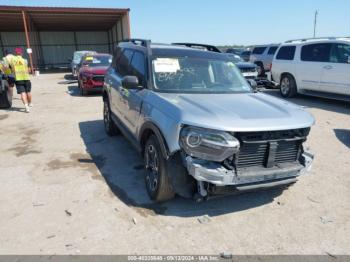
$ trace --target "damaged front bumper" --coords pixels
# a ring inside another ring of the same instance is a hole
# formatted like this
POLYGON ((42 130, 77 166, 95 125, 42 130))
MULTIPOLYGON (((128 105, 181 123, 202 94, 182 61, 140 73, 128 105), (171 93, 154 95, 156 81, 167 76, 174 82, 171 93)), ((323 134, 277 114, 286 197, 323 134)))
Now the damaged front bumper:
POLYGON ((189 174, 195 178, 198 182, 205 182, 219 186, 235 186, 236 189, 241 190, 248 190, 260 188, 265 188, 284 185, 295 182, 297 177, 309 171, 312 165, 314 156, 308 152, 304 152, 301 157, 303 161, 300 161, 304 164, 298 163, 286 163, 277 165, 271 168, 252 167, 241 170, 237 173, 233 170, 229 170, 219 163, 198 159, 187 156, 185 160, 189 174))

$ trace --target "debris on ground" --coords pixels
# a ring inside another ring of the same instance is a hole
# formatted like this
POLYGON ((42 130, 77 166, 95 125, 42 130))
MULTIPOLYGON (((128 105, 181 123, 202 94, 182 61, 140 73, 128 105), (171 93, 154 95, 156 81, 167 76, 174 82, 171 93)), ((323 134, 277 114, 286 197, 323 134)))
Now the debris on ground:
POLYGON ((65 210, 66 215, 68 216, 72 216, 72 213, 67 210, 65 210))
POLYGON ((201 224, 205 224, 210 222, 211 221, 211 217, 210 219, 209 215, 206 215, 199 217, 198 220, 201 224))
POLYGON ((326 252, 324 253, 331 257, 336 259, 337 257, 334 255, 328 252, 326 252))
POLYGON ((312 202, 316 203, 320 203, 320 202, 313 199, 309 197, 306 198, 312 202))
POLYGON ((56 237, 56 235, 51 235, 47 236, 47 239, 50 239, 56 237))
POLYGON ((226 259, 232 259, 232 253, 224 251, 225 252, 220 253, 220 257, 226 259))
POLYGON ((118 208, 114 208, 115 211, 118 212, 119 212, 118 208))
POLYGON ((133 223, 136 225, 137 224, 137 220, 134 218, 132 218, 133 223))
POLYGON ((330 220, 329 220, 324 217, 320 217, 321 222, 324 224, 330 223, 334 221, 330 220))
POLYGON ((32 203, 33 207, 45 206, 44 205, 43 203, 32 203))

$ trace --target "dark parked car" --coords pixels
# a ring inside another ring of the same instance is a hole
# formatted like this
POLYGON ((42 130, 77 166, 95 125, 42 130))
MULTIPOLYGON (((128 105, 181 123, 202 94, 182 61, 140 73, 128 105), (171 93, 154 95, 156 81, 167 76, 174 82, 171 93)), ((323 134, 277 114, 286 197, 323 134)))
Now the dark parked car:
MULTIPOLYGON (((258 76, 257 67, 254 63, 246 62, 243 61, 240 56, 235 54, 232 52, 228 52, 227 55, 232 62, 238 67, 243 75, 246 79, 251 79, 255 80, 258 76)), ((197 48, 219 53, 223 53, 215 46, 203 44, 191 43, 173 43, 176 45, 181 45, 193 48, 197 48)))
POLYGON ((0 71, 0 108, 5 108, 3 109, 11 108, 12 104, 12 94, 9 90, 9 85, 7 80, 4 74, 0 71))
POLYGON ((240 56, 244 61, 249 62, 250 59, 251 51, 247 50, 245 51, 243 51, 240 55, 240 56))
POLYGON ((226 51, 226 53, 230 53, 234 54, 239 55, 245 50, 241 48, 228 48, 226 51))

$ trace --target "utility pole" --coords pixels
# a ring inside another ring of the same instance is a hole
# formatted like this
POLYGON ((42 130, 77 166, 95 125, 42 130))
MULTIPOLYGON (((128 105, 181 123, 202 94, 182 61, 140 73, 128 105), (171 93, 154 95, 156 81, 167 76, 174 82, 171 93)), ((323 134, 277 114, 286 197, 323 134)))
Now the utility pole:
POLYGON ((316 9, 314 19, 314 29, 313 36, 315 39, 316 35, 316 31, 317 19, 318 12, 316 9))

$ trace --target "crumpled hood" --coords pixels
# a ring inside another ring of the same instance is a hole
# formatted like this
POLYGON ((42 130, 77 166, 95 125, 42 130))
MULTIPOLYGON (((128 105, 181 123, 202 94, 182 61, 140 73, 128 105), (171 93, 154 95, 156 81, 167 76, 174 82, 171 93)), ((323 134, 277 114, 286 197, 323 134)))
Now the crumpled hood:
POLYGON ((183 124, 219 130, 230 131, 264 131, 292 129, 309 127, 314 124, 314 119, 312 115, 299 106, 281 99, 266 94, 260 93, 228 94, 183 94, 161 93, 152 92, 152 98, 148 101, 153 101, 154 106, 168 116, 183 124))
POLYGON ((82 68, 82 72, 90 73, 98 75, 105 75, 109 67, 110 66, 97 66, 99 67, 95 66, 97 67, 84 67, 82 68))

